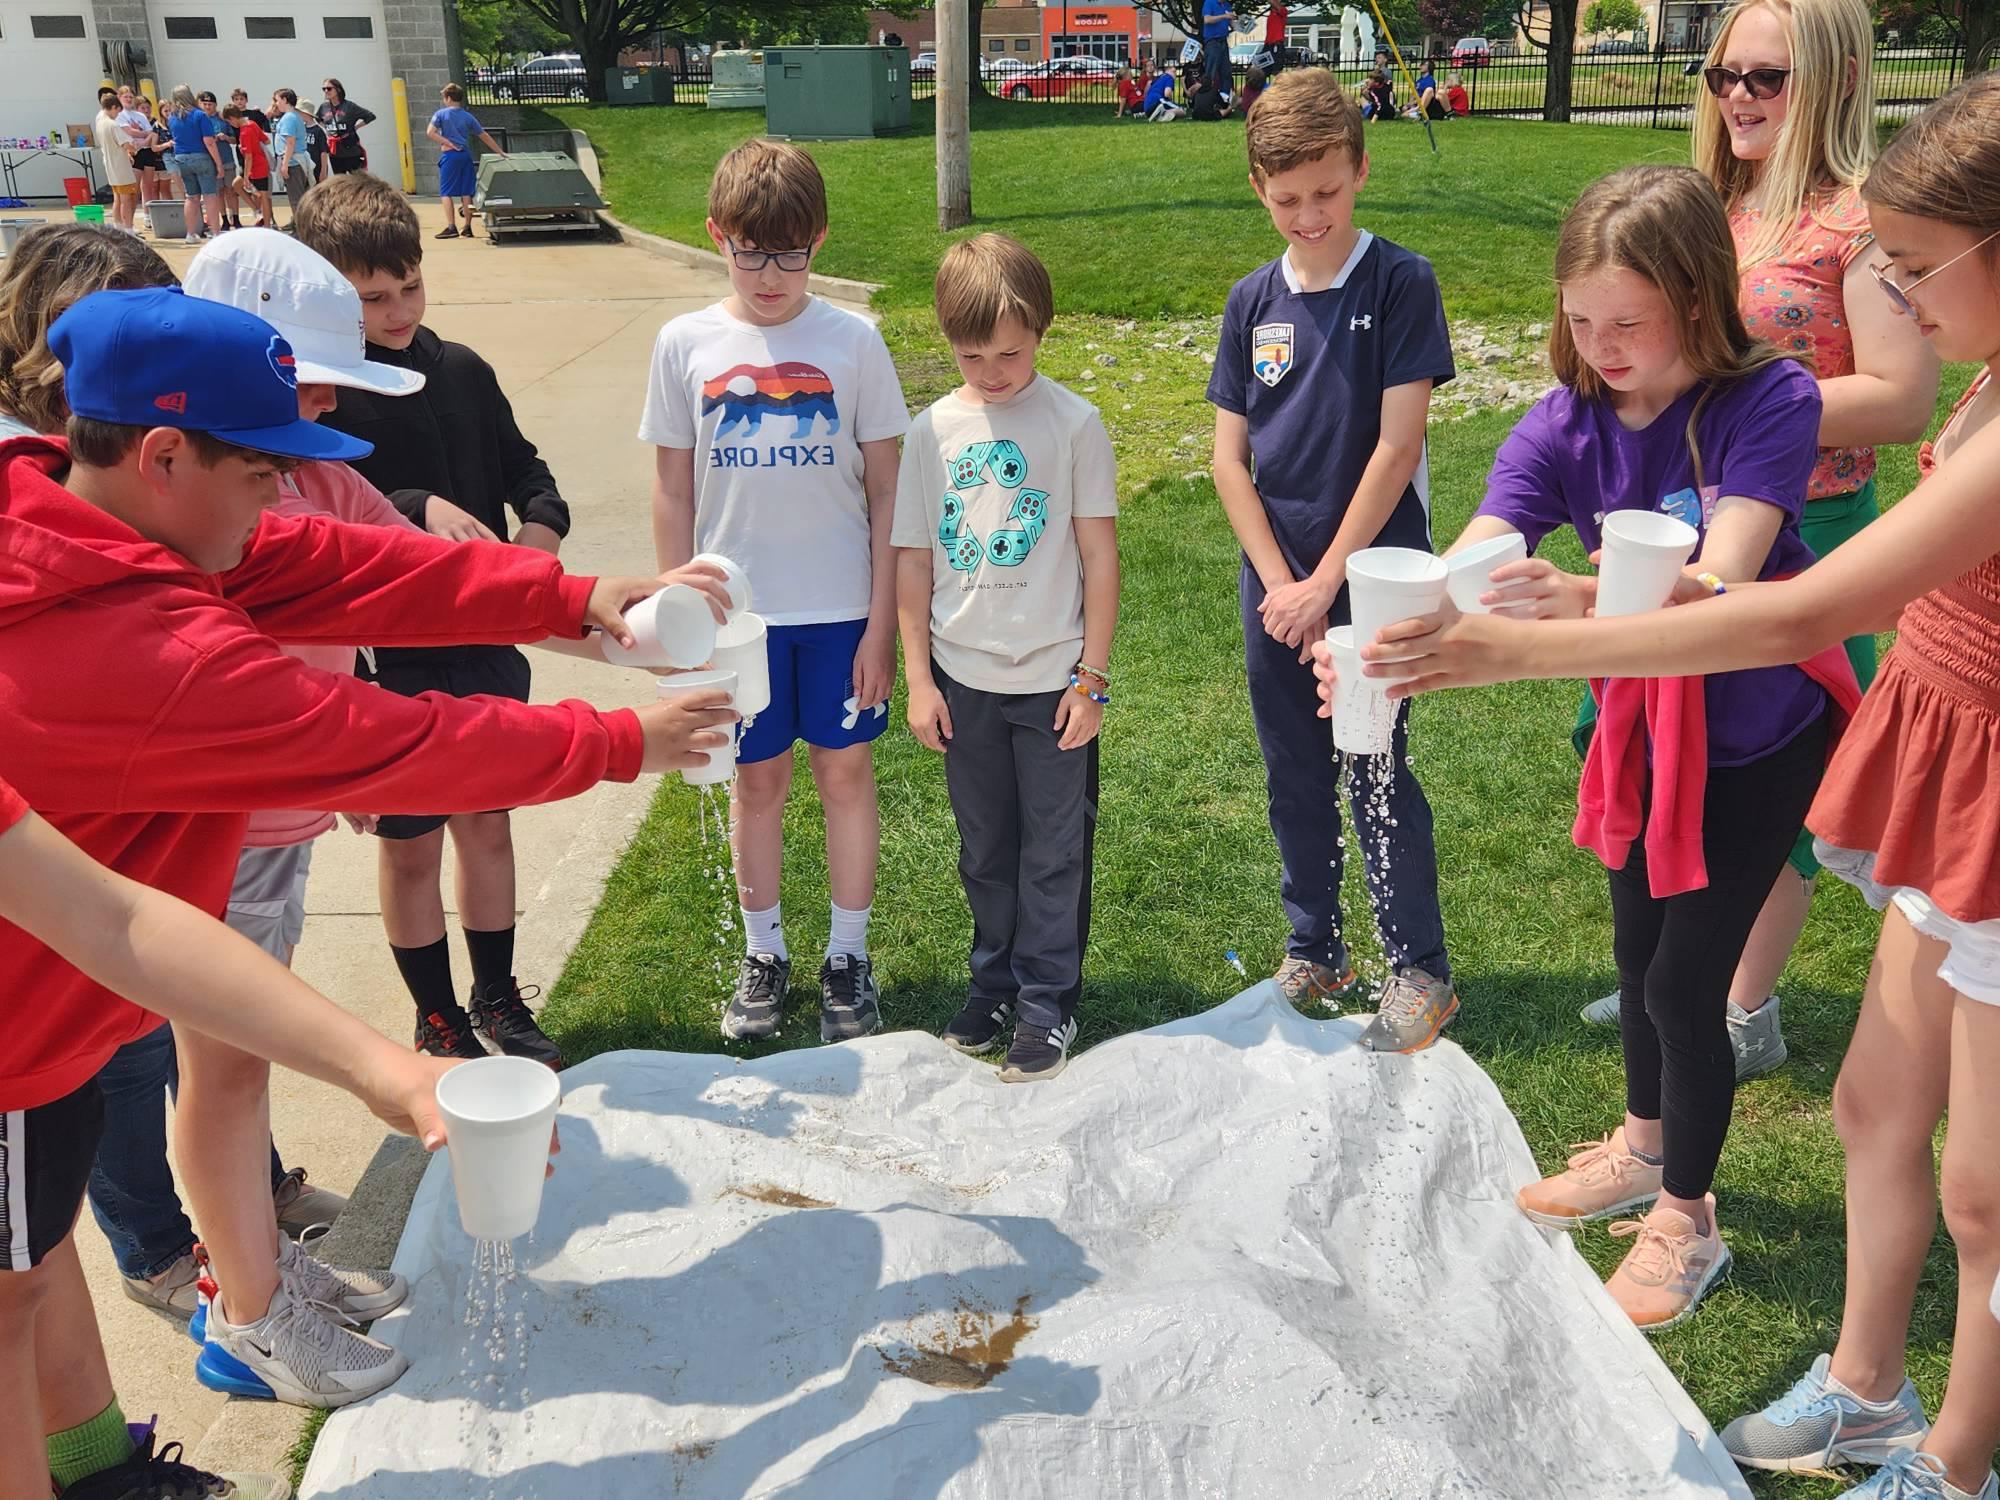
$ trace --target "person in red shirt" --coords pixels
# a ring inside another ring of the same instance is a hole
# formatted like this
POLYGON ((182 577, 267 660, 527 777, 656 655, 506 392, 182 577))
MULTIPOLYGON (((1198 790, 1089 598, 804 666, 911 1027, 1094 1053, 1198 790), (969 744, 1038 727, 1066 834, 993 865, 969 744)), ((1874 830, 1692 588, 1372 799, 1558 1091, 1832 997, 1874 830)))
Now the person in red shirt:
POLYGON ((1120 68, 1116 78, 1116 87, 1118 102, 1115 114, 1116 118, 1130 117, 1136 119, 1143 117, 1143 88, 1134 79, 1130 68, 1120 68))
POLYGON ((1260 60, 1267 80, 1277 74, 1287 63, 1287 34, 1289 7, 1283 4, 1272 4, 1266 12, 1263 36, 1263 50, 1268 56, 1268 60, 1260 60))
POLYGON ((1445 96, 1446 103, 1453 115, 1460 117, 1469 116, 1470 108, 1469 95, 1457 73, 1448 74, 1445 96))
POLYGON ((250 117, 250 112, 233 104, 223 111, 223 116, 237 132, 242 174, 242 189, 251 199, 259 215, 259 223, 267 226, 272 223, 272 209, 267 131, 250 117))
MULTIPOLYGON (((658 581, 567 577, 553 558, 524 549, 263 513, 277 500, 276 477, 302 459, 342 460, 367 446, 302 419, 291 347, 263 321, 233 308, 152 289, 97 293, 78 302, 48 332, 71 412, 67 442, 26 436, 0 446, 0 709, 9 781, 63 833, 118 871, 218 914, 226 902, 250 809, 323 805, 411 812, 431 804, 463 809, 550 801, 648 769, 697 766, 735 717, 712 691, 607 714, 579 702, 539 708, 497 699, 403 698, 284 656, 279 643, 579 640, 593 624, 629 642, 621 610, 657 589, 658 581)), ((324 1270, 277 1260, 257 1059, 206 1037, 187 1053, 177 1124, 186 1189, 205 1232, 239 1247, 271 1242, 271 1253, 216 1257, 207 1354, 257 1345, 245 1377, 304 1405, 344 1405, 395 1379, 403 1360, 318 1309, 348 1295, 324 1270), (300 1339, 333 1349, 331 1359, 301 1359, 300 1339)), ((0 1036, 0 1121, 63 1104, 74 1118, 48 1138, 65 1148, 53 1159, 24 1158, 42 1193, 80 1191, 95 1145, 94 1077, 113 1051, 160 1022, 96 986, 24 932, 0 924, 0 992, 20 998, 0 1036)), ((0 1275, 0 1348, 68 1349, 30 1326, 46 1308, 88 1305, 67 1229, 36 1246, 24 1215, 3 1214, 14 1275, 0 1275)), ((0 1466, 21 1447, 0 1425, 0 1466)), ((0 1423, 19 1418, 11 1380, 0 1423)), ((42 1369, 61 1406, 63 1371, 42 1369)))

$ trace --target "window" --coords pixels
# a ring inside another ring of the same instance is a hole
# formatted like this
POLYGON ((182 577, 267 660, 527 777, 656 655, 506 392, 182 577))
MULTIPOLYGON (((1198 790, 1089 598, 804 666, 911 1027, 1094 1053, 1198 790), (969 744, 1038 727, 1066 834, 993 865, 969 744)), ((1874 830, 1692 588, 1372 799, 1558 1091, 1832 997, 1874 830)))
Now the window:
POLYGON ((259 40, 296 39, 295 20, 289 16, 246 16, 244 22, 246 39, 259 40))
POLYGON ((169 16, 164 18, 166 38, 172 40, 216 40, 218 35, 216 20, 212 17, 192 16, 169 16))
POLYGON ((326 16, 323 21, 325 38, 330 40, 343 39, 371 39, 373 35, 372 17, 367 16, 326 16))
POLYGON ((1031 43, 1029 38, 1021 37, 1017 37, 1014 41, 1014 49, 1018 52, 1026 52, 1031 50, 1031 43))
POLYGON ((38 39, 83 39, 86 35, 84 17, 80 15, 31 15, 31 35, 38 39))
POLYGON ((1003 53, 1006 49, 1006 43, 1005 39, 999 38, 989 39, 989 51, 995 53, 1003 53))

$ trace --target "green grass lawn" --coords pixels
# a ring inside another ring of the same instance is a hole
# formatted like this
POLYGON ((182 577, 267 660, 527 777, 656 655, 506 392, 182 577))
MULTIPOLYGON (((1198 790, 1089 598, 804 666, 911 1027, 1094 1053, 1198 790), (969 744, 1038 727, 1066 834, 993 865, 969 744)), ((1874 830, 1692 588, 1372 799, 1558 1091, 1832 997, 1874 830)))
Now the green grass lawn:
MULTIPOLYGON (((1211 1007, 1242 986, 1223 952, 1238 949, 1254 976, 1276 965, 1285 936, 1259 758, 1249 722, 1235 602, 1236 550, 1205 472, 1210 415, 1201 395, 1213 325, 1230 283, 1279 248, 1244 183, 1239 126, 1121 127, 1103 111, 990 107, 974 132, 978 226, 1020 234, 1050 262, 1062 314, 1042 367, 1097 399, 1121 456, 1125 589, 1104 747, 1104 784, 1082 1045, 1211 1007)), ((1465 1008, 1452 1036, 1496 1077, 1541 1161, 1551 1164, 1619 1119, 1621 1068, 1615 1032, 1584 1027, 1575 1010, 1613 985, 1603 872, 1568 842, 1577 770, 1567 739, 1576 685, 1550 682, 1438 697, 1417 707, 1413 755, 1436 809, 1444 907, 1465 1008)), ((1700 1317, 1656 1346, 1717 1425, 1780 1392, 1833 1337, 1843 1280, 1841 1166, 1828 1097, 1851 1025, 1877 924, 1855 895, 1828 880, 1784 987, 1792 1065, 1745 1088, 1719 1186, 1737 1269, 1700 1317)), ((1452 316, 1522 344, 1524 324, 1548 319, 1548 265, 1559 215, 1584 183, 1624 161, 1679 159, 1686 137, 1637 130, 1474 121, 1451 126, 1435 159, 1414 129, 1373 132, 1374 174, 1362 199, 1362 223, 1433 257, 1452 316)), ((546 1019, 573 1059, 620 1046, 714 1052, 734 905, 703 837, 696 791, 671 779, 613 877, 599 912, 557 986, 546 1019)), ((878 752, 884 852, 873 934, 891 1026, 939 1028, 962 998, 968 929, 941 766, 903 730, 900 693, 878 752)), ((930 136, 813 147, 828 176, 834 228, 823 269, 884 283, 885 328, 915 409, 954 383, 925 306, 937 254, 930 136)), ((643 227, 699 242, 703 188, 715 158, 762 119, 692 110, 562 110, 598 144, 614 210, 643 227)), ((808 990, 829 899, 816 800, 802 774, 788 812, 784 896, 802 1003, 780 1046, 817 1041, 808 990)), ((1519 407, 1434 423, 1431 456, 1441 542, 1455 534, 1481 495, 1485 470, 1519 407)), ((1954 1277, 1942 1239, 1917 1314, 1912 1371, 1929 1401, 1940 1395, 1948 1357, 1954 1277)), ((1758 1484, 1767 1496, 1830 1497, 1840 1486, 1791 1478, 1758 1484)), ((1885 465, 1884 493, 1900 496, 1914 480, 1907 452, 1885 465)), ((1600 1230, 1582 1241, 1593 1263, 1608 1271, 1615 1249, 1600 1230)), ((1367 911, 1350 868, 1348 912, 1358 933, 1367 911)))

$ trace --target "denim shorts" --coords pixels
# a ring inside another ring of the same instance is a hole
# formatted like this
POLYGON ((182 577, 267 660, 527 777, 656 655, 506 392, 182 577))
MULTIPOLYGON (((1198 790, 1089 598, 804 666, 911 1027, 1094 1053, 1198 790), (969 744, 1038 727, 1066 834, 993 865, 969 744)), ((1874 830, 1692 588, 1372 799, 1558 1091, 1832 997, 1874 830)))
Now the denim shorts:
POLYGON ((217 168, 213 158, 205 150, 197 153, 174 152, 172 159, 174 169, 181 180, 185 192, 189 197, 214 195, 219 191, 217 168))

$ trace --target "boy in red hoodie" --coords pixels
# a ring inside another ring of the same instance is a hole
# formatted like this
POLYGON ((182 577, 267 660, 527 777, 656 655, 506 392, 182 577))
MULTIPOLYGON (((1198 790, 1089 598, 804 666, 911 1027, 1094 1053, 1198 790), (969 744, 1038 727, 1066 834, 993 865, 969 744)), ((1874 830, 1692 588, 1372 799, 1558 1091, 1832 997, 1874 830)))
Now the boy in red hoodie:
MULTIPOLYGON (((250 808, 294 806, 469 807, 554 800, 642 770, 689 766, 732 717, 716 693, 604 714, 580 702, 538 708, 494 699, 402 698, 287 658, 278 643, 576 639, 593 623, 629 639, 619 611, 658 586, 652 581, 572 578, 534 551, 269 515, 279 474, 300 459, 342 459, 366 446, 300 419, 291 347, 255 316, 168 290, 99 293, 78 303, 50 329, 49 345, 66 370, 70 443, 27 437, 0 447, 0 696, 9 780, 58 827, 103 863, 215 914, 224 907, 250 808)), ((203 1357, 257 1393, 314 1405, 344 1405, 394 1380, 403 1359, 340 1321, 353 1288, 297 1253, 281 1261, 269 1203, 260 1062, 206 1037, 187 1048, 177 1126, 187 1190, 211 1243, 220 1291, 203 1357)), ((33 1201, 12 1222, 68 1225, 96 1142, 88 1089, 110 1051, 157 1025, 157 1018, 116 1006, 36 942, 0 926, 0 993, 23 997, 0 1036, 0 1117, 68 1106, 76 1118, 53 1133, 28 1191, 54 1205, 38 1216, 33 1201)), ((0 1275, 0 1344, 14 1337, 38 1294, 0 1275)), ((24 1234, 17 1265, 41 1260, 24 1234)))

